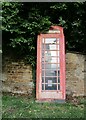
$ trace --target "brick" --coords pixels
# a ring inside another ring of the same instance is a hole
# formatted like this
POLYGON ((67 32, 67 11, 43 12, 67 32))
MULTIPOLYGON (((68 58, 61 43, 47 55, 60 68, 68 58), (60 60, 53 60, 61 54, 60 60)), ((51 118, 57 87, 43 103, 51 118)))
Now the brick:
MULTIPOLYGON (((3 59, 3 69, 2 67, 3 71, 3 91, 7 92, 11 92, 10 91, 14 93, 26 94, 31 95, 33 91, 34 87, 33 81, 35 81, 32 78, 32 66, 24 63, 23 60, 16 60, 16 61, 8 57, 7 57, 3 59)), ((72 53, 66 53, 66 94, 71 94, 71 93, 76 96, 83 95, 84 95, 84 72, 82 71, 85 71, 85 61, 84 63, 85 59, 85 55, 78 54, 72 53)))

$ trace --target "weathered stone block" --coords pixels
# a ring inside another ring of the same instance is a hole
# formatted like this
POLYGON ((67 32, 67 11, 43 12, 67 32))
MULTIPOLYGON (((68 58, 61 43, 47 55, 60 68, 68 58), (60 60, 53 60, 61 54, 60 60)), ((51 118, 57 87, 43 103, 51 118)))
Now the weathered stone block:
POLYGON ((13 60, 8 58, 8 59, 5 60, 4 58, 3 65, 3 91, 6 92, 18 93, 23 94, 28 94, 28 92, 29 90, 31 94, 32 93, 33 87, 32 73, 32 69, 31 65, 25 65, 23 61, 18 61, 14 62, 13 60))
POLYGON ((72 95, 74 96, 78 96, 83 95, 84 97, 84 72, 83 74, 84 69, 85 55, 78 54, 72 53, 67 53, 66 56, 66 64, 67 62, 66 67, 66 89, 74 94, 72 95))
MULTIPOLYGON (((32 78, 32 69, 31 65, 25 64, 23 60, 16 60, 16 61, 8 57, 8 58, 6 57, 3 61, 3 75, 2 79, 3 83, 3 91, 8 92, 10 92, 20 94, 24 94, 31 95, 33 91, 34 87, 33 81, 35 81, 32 78)), ((73 96, 78 96, 82 95, 83 96, 85 91, 84 90, 85 75, 86 71, 85 64, 85 55, 78 54, 72 53, 67 53, 66 56, 66 94, 71 94, 73 96)))

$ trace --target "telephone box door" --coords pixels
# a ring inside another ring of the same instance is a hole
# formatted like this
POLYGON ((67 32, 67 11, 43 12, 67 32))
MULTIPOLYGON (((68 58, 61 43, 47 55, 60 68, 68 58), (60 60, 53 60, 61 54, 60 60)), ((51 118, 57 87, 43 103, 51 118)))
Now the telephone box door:
POLYGON ((64 39, 63 30, 61 26, 59 29, 58 25, 57 27, 60 32, 58 33, 54 32, 56 33, 52 33, 42 34, 38 35, 37 46, 37 66, 36 83, 36 96, 37 100, 65 100, 65 56, 64 39))

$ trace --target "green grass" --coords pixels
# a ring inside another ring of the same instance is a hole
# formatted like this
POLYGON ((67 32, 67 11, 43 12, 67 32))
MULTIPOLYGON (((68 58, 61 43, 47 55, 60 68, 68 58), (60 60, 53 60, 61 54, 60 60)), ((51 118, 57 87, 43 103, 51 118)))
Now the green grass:
POLYGON ((39 103, 35 102, 35 99, 34 98, 30 98, 30 99, 26 97, 6 95, 3 95, 2 100, 2 113, 3 111, 2 117, 5 118, 84 118, 84 104, 83 100, 79 105, 76 106, 71 103, 57 104, 59 103, 39 103))

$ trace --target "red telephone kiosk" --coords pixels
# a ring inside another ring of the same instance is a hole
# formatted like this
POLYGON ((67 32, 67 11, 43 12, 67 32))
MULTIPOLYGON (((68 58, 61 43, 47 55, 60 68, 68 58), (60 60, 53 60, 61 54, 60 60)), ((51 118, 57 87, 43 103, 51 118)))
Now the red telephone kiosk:
POLYGON ((51 26, 49 32, 45 34, 42 34, 38 35, 37 44, 37 63, 36 80, 36 97, 37 101, 54 101, 65 102, 65 46, 64 39, 63 28, 59 26, 51 26))

